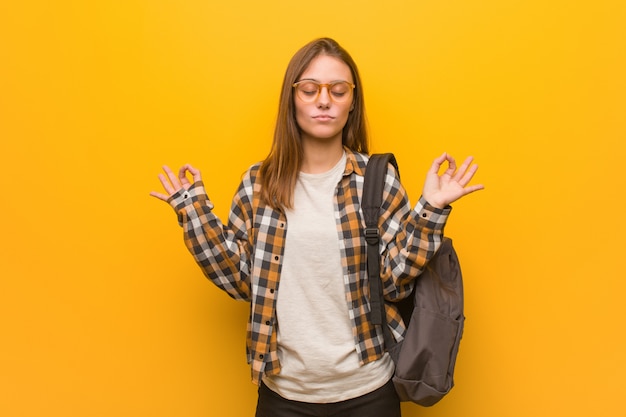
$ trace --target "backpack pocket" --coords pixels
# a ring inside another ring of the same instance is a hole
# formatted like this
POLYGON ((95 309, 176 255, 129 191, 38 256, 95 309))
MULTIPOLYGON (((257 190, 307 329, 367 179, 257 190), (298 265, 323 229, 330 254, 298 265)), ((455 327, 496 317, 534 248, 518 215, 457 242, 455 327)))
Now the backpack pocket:
POLYGON ((453 372, 464 323, 464 318, 458 320, 421 308, 416 307, 413 312, 410 323, 410 328, 414 328, 407 332, 397 357, 394 383, 402 401, 413 401, 426 406, 432 405, 441 399, 453 386, 453 372))

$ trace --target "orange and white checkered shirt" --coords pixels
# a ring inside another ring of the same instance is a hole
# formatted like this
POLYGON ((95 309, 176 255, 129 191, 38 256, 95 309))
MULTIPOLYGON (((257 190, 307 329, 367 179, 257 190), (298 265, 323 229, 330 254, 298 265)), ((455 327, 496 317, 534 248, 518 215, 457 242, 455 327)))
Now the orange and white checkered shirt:
MULTIPOLYGON (((179 222, 183 228, 185 244, 204 273, 213 283, 236 299, 251 302, 251 313, 247 328, 247 357, 251 366, 253 382, 259 384, 263 374, 273 375, 281 371, 277 351, 276 306, 286 234, 288 227, 285 214, 262 203, 260 197, 259 164, 255 164, 246 173, 234 197, 227 225, 223 224, 212 212, 213 205, 208 198, 202 182, 196 182, 187 190, 181 190, 170 198, 170 203, 178 214, 179 222)), ((386 175, 381 216, 379 220, 381 263, 381 275, 385 299, 392 301, 407 297, 412 292, 413 282, 441 244, 444 227, 451 208, 437 209, 421 198, 413 210, 394 169, 390 166, 386 175)), ((346 295, 347 306, 352 324, 356 350, 362 364, 379 359, 384 352, 384 338, 382 328, 370 322, 369 288, 366 267, 366 244, 362 231, 365 227, 360 202, 368 156, 346 150, 347 158, 344 174, 336 189, 335 206, 346 295)), ((396 308, 387 303, 387 322, 395 338, 401 339, 405 331, 404 324, 396 308)))

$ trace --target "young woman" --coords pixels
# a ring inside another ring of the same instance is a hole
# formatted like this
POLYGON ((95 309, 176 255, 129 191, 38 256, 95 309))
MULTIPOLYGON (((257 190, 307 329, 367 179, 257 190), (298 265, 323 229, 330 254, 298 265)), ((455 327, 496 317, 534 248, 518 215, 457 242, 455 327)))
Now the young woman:
MULTIPOLYGON (((159 178, 166 193, 152 192, 153 196, 170 204, 178 215, 186 245, 207 277, 232 297, 252 303, 247 332, 247 350, 253 381, 260 385, 256 417, 336 415, 341 416, 400 416, 400 404, 390 379, 395 366, 385 351, 383 329, 370 322, 369 286, 366 271, 366 245, 361 232, 363 225, 360 200, 367 161, 368 143, 362 85, 356 66, 349 54, 332 39, 322 38, 307 44, 294 55, 285 73, 273 143, 268 158, 248 169, 234 197, 227 225, 214 215, 199 170, 187 164, 176 175, 166 166, 159 178)), ((380 223, 381 243, 381 276, 387 300, 398 300, 411 293, 413 281, 439 247, 452 201, 484 187, 469 184, 477 168, 469 157, 458 169, 453 158, 445 153, 434 161, 425 179, 422 196, 412 208, 393 168, 388 168, 380 223), (438 171, 445 161, 449 165, 441 176, 438 171)), ((396 338, 402 338, 405 327, 397 311, 389 307, 386 320, 396 338)))

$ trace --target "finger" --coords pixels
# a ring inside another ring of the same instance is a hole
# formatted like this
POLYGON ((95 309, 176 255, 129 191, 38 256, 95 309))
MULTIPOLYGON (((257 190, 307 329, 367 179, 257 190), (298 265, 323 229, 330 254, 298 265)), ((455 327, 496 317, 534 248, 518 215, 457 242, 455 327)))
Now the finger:
POLYGON ((175 190, 172 186, 170 182, 163 174, 158 174, 158 178, 166 192, 171 195, 174 194, 175 190))
POLYGON ((448 168, 444 174, 449 174, 447 175, 453 176, 456 171, 456 162, 452 156, 451 155, 447 155, 448 164, 448 168))
POLYGON ((160 200, 168 202, 169 196, 166 195, 161 193, 156 192, 152 191, 154 192, 150 192, 150 196, 154 197, 160 200))
POLYGON ((461 185, 465 187, 471 181, 478 169, 478 165, 474 164, 467 171, 464 175, 459 182, 461 185))
POLYGON ((446 152, 443 153, 443 154, 436 158, 435 159, 432 164, 430 168, 429 173, 434 174, 438 174, 439 171, 441 166, 447 158, 448 157, 446 152))
MULTIPOLYGON (((202 180, 200 171, 189 164, 187 164, 181 168, 181 173, 179 173, 179 177, 180 176, 184 175, 184 178, 186 182, 186 184, 189 184, 188 177, 186 176, 186 172, 188 172, 192 175, 193 179, 193 182, 198 182, 202 180)), ((184 182, 183 185, 185 184, 184 182)))
POLYGON ((192 174, 194 181, 194 182, 198 182, 202 180, 200 170, 199 170, 188 164, 187 167, 188 171, 192 174))
POLYGON ((482 190, 485 188, 484 185, 480 184, 476 184, 478 185, 475 185, 467 187, 464 188, 464 195, 466 195, 477 191, 482 190))
POLYGON ((454 179, 460 182, 461 182, 467 172, 468 167, 471 165, 474 158, 473 156, 468 156, 463 162, 459 168, 454 176, 454 179))
POLYGON ((456 162, 454 158, 450 155, 446 153, 445 154, 445 161, 446 159, 448 163, 448 167, 446 170, 443 175, 447 175, 451 177, 454 175, 457 169, 456 162))
POLYGON ((174 192, 179 190, 182 186, 180 183, 179 179, 177 177, 168 166, 164 166, 163 168, 173 188, 174 192))
POLYGON ((185 165, 179 169, 178 178, 180 181, 182 186, 186 189, 190 188, 190 183, 186 173, 188 169, 188 165, 185 165))

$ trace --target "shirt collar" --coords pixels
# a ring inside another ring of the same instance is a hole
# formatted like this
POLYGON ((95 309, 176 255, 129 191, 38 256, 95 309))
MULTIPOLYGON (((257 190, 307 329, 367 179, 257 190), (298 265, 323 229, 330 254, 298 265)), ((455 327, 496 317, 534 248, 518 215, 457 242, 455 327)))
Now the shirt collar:
POLYGON ((358 175, 363 176, 363 171, 360 167, 356 158, 355 153, 346 147, 344 148, 346 155, 346 167, 343 175, 348 176, 354 173, 358 175))

